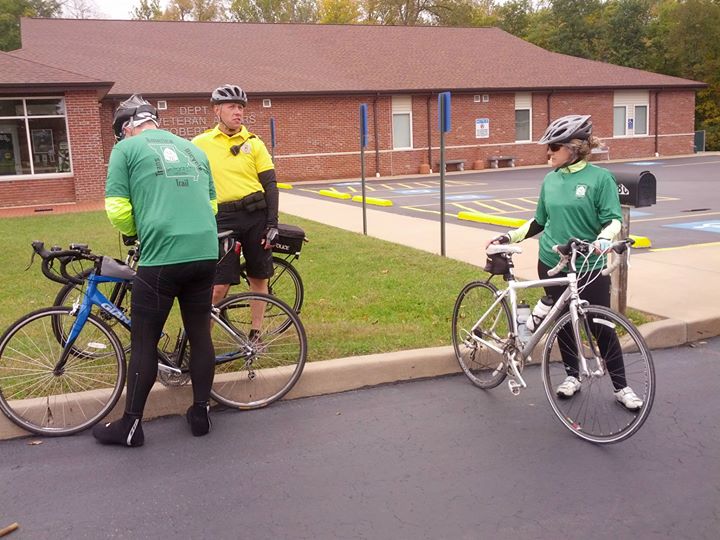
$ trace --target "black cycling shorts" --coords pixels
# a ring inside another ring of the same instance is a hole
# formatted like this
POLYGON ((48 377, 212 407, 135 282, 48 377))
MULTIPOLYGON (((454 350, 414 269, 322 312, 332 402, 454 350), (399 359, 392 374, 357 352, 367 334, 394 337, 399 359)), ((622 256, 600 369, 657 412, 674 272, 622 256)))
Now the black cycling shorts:
MULTIPOLYGON (((234 231, 234 236, 241 244, 248 277, 259 279, 267 279, 273 275, 272 250, 265 250, 261 243, 266 228, 267 218, 266 209, 249 213, 244 211, 218 212, 216 218, 219 233, 229 230, 234 231)), ((234 285, 240 283, 240 258, 232 252, 224 256, 221 249, 220 258, 216 271, 215 284, 229 284, 234 285)))

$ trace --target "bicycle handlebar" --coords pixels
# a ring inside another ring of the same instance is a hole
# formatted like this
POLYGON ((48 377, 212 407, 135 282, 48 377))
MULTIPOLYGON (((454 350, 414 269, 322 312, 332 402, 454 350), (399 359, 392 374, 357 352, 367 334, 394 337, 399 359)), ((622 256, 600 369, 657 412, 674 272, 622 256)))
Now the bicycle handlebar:
POLYGON ((52 281, 62 284, 72 283, 78 285, 83 285, 83 280, 70 275, 66 269, 67 264, 75 260, 87 260, 97 264, 101 257, 91 254, 91 251, 86 244, 70 244, 69 249, 63 250, 58 246, 54 246, 49 250, 46 249, 43 241, 33 241, 31 244, 34 252, 33 255, 37 254, 42 258, 41 269, 44 276, 52 281), (54 270, 53 263, 56 259, 60 262, 60 266, 59 270, 54 270))
MULTIPOLYGON (((560 255, 560 260, 557 265, 548 271, 548 276, 553 276, 559 273, 570 262, 574 270, 574 261, 577 254, 586 255, 590 254, 595 248, 593 243, 575 238, 571 238, 566 244, 558 245, 553 246, 552 250, 560 255)), ((604 250, 602 254, 609 254, 610 250, 620 255, 635 243, 632 238, 628 238, 612 243, 608 249, 604 250)), ((614 271, 620 263, 620 259, 618 258, 601 271, 603 275, 608 275, 614 271)))

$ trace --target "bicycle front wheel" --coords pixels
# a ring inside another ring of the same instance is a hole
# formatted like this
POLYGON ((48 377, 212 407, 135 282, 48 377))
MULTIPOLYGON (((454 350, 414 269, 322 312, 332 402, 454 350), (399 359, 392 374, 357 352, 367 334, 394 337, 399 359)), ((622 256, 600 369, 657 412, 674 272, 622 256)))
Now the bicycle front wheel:
POLYGON ((572 334, 571 314, 567 313, 558 320, 550 331, 543 351, 542 366, 543 383, 547 397, 555 414, 565 426, 576 435, 586 440, 597 443, 615 443, 628 438, 640 428, 647 418, 653 404, 655 389, 655 376, 651 353, 640 333, 629 320, 622 315, 602 306, 588 306, 579 321, 580 343, 576 343, 572 334), (588 367, 592 374, 579 377, 582 385, 570 398, 558 393, 558 387, 569 375, 577 376, 577 354, 579 350, 588 361, 588 367), (637 410, 629 410, 617 400, 614 392, 626 386, 630 386, 643 403, 637 410), (598 369, 597 355, 601 358, 602 374, 598 369))
POLYGON ((70 308, 54 307, 38 310, 18 320, 0 337, 0 408, 9 419, 22 428, 40 435, 57 436, 77 433, 93 425, 105 416, 117 402, 123 390, 126 366, 123 348, 114 332, 98 317, 91 314, 71 349, 64 366, 58 366, 64 344, 53 335, 56 328, 61 327, 65 337, 76 320, 70 308))
POLYGON ((226 406, 241 409, 252 409, 264 407, 283 397, 293 386, 301 375, 307 356, 307 340, 304 328, 296 313, 277 297, 256 293, 245 293, 224 299, 216 307, 217 320, 212 323, 212 336, 216 359, 216 369, 211 395, 216 401, 226 406), (256 301, 264 304, 264 316, 259 331, 251 336, 251 307, 256 301))
POLYGON ((497 298, 497 289, 491 284, 483 282, 471 282, 462 289, 455 303, 452 319, 452 339, 456 357, 465 375, 478 387, 486 389, 497 387, 507 376, 506 358, 503 352, 512 328, 510 310, 505 298, 490 309, 497 298))
MULTIPOLYGON (((280 257, 273 256, 274 274, 268 281, 268 293, 279 298, 295 311, 299 315, 304 299, 304 286, 300 275, 295 267, 288 261, 280 257)), ((242 281, 240 284, 233 287, 230 292, 232 294, 248 291, 249 285, 247 281, 242 281)), ((247 276, 246 263, 241 264, 241 279, 247 276)))

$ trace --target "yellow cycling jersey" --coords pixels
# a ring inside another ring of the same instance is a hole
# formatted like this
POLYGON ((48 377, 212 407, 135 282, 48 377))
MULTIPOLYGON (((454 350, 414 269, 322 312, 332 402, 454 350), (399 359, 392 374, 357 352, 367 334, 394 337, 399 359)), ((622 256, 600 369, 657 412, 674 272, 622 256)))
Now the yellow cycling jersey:
POLYGON ((222 203, 241 199, 251 193, 264 190, 259 180, 259 174, 274 168, 270 154, 261 139, 249 132, 245 126, 236 134, 229 136, 216 127, 193 138, 192 143, 205 152, 209 161, 217 195, 217 202, 222 203))

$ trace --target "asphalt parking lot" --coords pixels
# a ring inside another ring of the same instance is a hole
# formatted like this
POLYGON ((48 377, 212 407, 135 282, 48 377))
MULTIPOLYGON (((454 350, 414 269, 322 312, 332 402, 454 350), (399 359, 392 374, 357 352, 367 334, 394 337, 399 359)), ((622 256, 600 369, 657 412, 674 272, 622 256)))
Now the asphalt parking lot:
MULTIPOLYGON (((720 243, 720 154, 712 153, 678 158, 595 163, 617 173, 638 175, 643 171, 650 171, 657 178, 657 204, 649 207, 631 209, 630 217, 631 234, 647 237, 651 242, 651 250, 684 248, 697 244, 720 243)), ((459 212, 479 212, 503 217, 527 219, 533 217, 542 179, 550 169, 546 167, 529 167, 479 171, 449 172, 445 175, 445 205, 446 221, 472 227, 489 227, 457 218, 459 212)), ((393 202, 391 206, 372 206, 373 209, 433 220, 440 220, 440 175, 436 173, 424 176, 380 179, 370 178, 366 180, 366 197, 393 202)), ((354 196, 361 195, 362 187, 360 180, 296 184, 293 190, 295 194, 311 197, 324 197, 338 204, 357 206, 361 203, 348 199, 338 199, 319 194, 327 191, 354 196)), ((508 227, 496 227, 502 231, 508 227)))

